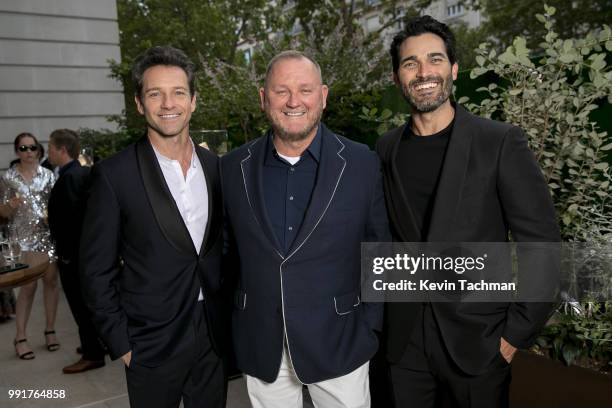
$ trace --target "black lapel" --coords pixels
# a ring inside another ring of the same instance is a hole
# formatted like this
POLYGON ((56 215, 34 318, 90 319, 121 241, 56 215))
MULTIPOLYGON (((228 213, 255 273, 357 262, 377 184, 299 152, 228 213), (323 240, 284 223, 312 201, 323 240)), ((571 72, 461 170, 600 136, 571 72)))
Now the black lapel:
POLYGON ((273 247, 282 258, 282 248, 271 226, 265 206, 263 184, 263 172, 267 141, 269 136, 267 135, 256 140, 249 145, 248 149, 248 153, 241 162, 241 168, 246 196, 256 221, 273 247))
POLYGON ((473 128, 469 127, 470 118, 468 113, 461 106, 455 105, 455 121, 446 153, 435 198, 427 241, 436 242, 442 242, 449 239, 449 233, 453 226, 466 176, 469 160, 473 128))
POLYGON ((167 240, 178 250, 185 253, 194 254, 195 248, 191 239, 190 235, 168 187, 152 147, 146 135, 136 143, 136 152, 138 164, 144 187, 156 220, 162 232, 167 240))
POLYGON ((222 218, 221 216, 217 216, 216 212, 221 211, 221 195, 220 184, 218 178, 218 174, 217 161, 207 157, 203 148, 196 145, 195 149, 203 170, 206 181, 208 200, 208 213, 207 226, 198 256, 203 257, 213 245, 218 234, 222 218))
POLYGON ((290 248, 288 257, 292 256, 306 241, 323 217, 332 201, 343 174, 346 164, 346 160, 341 153, 346 147, 338 137, 321 124, 321 153, 316 182, 312 194, 310 202, 305 214, 304 219, 295 239, 290 248))
POLYGON ((388 205, 391 209, 392 214, 394 221, 394 227, 401 240, 405 242, 417 242, 421 240, 421 234, 415 220, 414 214, 407 195, 403 188, 402 177, 410 177, 410 175, 401 175, 397 167, 398 152, 402 137, 407 124, 398 128, 390 141, 392 145, 386 150, 387 157, 385 158, 387 178, 385 176, 385 186, 391 199, 388 205))

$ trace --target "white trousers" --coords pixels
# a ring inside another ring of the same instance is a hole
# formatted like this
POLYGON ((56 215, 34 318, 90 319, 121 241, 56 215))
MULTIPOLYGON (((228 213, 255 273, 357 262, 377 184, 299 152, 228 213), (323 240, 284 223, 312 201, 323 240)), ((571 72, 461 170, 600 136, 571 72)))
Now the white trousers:
MULTIPOLYGON (((369 408, 371 404, 369 385, 369 361, 352 372, 343 376, 307 385, 309 393, 316 408, 369 408)), ((253 408, 303 408, 302 383, 297 379, 285 346, 284 346, 281 365, 277 379, 272 383, 268 383, 252 376, 246 375, 248 394, 253 408)))

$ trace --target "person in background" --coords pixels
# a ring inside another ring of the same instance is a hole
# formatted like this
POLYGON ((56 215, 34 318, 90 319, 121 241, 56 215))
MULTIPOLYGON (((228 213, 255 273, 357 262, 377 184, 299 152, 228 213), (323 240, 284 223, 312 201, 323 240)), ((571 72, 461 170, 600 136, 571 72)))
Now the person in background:
POLYGON ((78 270, 78 263, 79 245, 84 215, 89 174, 89 168, 81 165, 78 159, 79 155, 79 140, 76 132, 69 129, 59 129, 51 132, 48 148, 48 157, 50 164, 59 169, 59 177, 51 192, 48 209, 49 215, 49 225, 52 237, 55 243, 58 260, 58 266, 63 289, 71 311, 79 330, 79 337, 81 342, 82 358, 75 363, 63 368, 65 374, 79 373, 104 366, 104 359, 105 351, 99 340, 91 318, 91 313, 84 302, 78 270))
MULTIPOLYGON (((3 179, 7 187, 4 192, 3 201, 9 208, 8 214, 9 218, 8 229, 10 239, 18 239, 23 251, 36 251, 48 254, 50 261, 48 268, 43 276, 43 293, 45 309, 46 325, 44 333, 46 346, 49 351, 57 351, 60 346, 57 340, 54 329, 59 295, 58 276, 55 264, 55 252, 50 236, 47 220, 47 207, 49 196, 55 180, 53 173, 39 164, 40 156, 40 144, 31 133, 21 133, 14 139, 14 149, 19 161, 4 174, 3 179)), ((26 329, 37 285, 37 280, 21 287, 16 301, 16 336, 14 341, 15 351, 19 358, 28 360, 36 357, 27 343, 26 329)))
MULTIPOLYGON (((0 291, 0 323, 4 323, 10 320, 15 313, 15 298, 13 289, 0 291)), ((2 228, 0 235, 0 240, 7 238, 3 235, 6 233, 6 223, 11 213, 11 208, 6 204, 0 202, 0 224, 2 228)), ((4 181, 0 177, 0 197, 3 196, 6 188, 4 181)))

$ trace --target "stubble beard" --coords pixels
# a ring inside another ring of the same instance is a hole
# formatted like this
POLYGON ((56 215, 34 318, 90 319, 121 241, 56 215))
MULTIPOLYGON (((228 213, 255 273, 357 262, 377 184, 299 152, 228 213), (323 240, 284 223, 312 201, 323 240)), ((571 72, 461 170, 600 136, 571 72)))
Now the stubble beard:
MULTIPOLYGON (((291 132, 284 128, 280 122, 270 111, 270 109, 266 109, 266 115, 271 125, 275 136, 286 142, 297 142, 305 140, 320 123, 322 116, 323 109, 319 107, 315 113, 314 111, 313 121, 307 125, 304 129, 298 132, 291 132)), ((281 116, 284 113, 280 113, 281 116)))
POLYGON ((170 132, 164 131, 163 127, 153 122, 153 123, 147 121, 147 127, 152 130, 158 135, 164 139, 170 139, 176 137, 180 135, 187 129, 188 134, 188 130, 189 122, 175 131, 170 132))
POLYGON ((452 73, 450 73, 444 80, 439 76, 431 76, 423 79, 413 80, 406 85, 402 85, 402 92, 404 97, 411 107, 414 112, 423 113, 431 112, 437 109, 447 101, 452 93, 453 83, 452 73), (439 82, 442 81, 442 88, 439 94, 434 99, 418 100, 417 98, 413 98, 411 91, 413 87, 420 83, 430 82, 435 81, 439 82))

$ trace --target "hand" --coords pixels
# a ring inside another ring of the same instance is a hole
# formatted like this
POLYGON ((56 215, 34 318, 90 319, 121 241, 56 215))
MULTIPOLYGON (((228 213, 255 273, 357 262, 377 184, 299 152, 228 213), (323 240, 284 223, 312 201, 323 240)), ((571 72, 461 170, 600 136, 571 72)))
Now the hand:
POLYGON ((501 338, 500 345, 500 352, 505 360, 510 364, 517 350, 517 348, 513 346, 509 343, 503 338, 501 338))
POLYGON ((23 202, 20 197, 16 196, 9 199, 8 202, 9 207, 14 210, 18 208, 22 205, 23 202))
POLYGON ((132 353, 130 350, 128 353, 124 354, 121 358, 126 366, 129 368, 131 360, 132 353))

